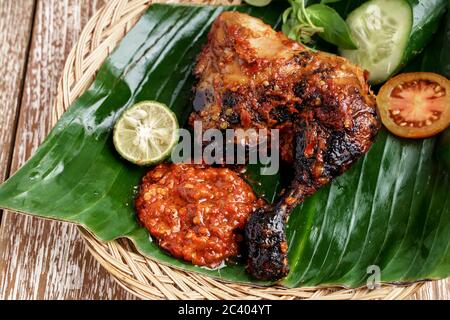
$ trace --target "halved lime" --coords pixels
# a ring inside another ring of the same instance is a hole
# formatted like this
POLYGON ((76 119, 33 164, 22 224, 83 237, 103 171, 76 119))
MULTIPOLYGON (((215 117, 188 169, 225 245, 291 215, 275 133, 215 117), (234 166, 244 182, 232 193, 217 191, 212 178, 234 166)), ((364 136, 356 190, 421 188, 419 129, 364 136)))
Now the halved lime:
POLYGON ((178 122, 174 113, 164 104, 154 101, 142 101, 125 110, 124 112, 116 123, 114 128, 113 141, 116 149, 121 156, 131 162, 140 165, 149 165, 159 163, 168 157, 172 149, 178 141, 178 122))
POLYGON ((263 7, 268 5, 272 0, 243 0, 247 3, 253 6, 259 7, 263 7))

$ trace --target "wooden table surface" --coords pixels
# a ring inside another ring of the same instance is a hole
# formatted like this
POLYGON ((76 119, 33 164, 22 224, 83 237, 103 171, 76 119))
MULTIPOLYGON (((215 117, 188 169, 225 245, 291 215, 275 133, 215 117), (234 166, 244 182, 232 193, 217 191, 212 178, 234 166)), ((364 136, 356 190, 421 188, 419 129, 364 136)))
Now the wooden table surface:
MULTIPOLYGON (((51 107, 56 96, 57 85, 67 56, 87 21, 106 1, 100 0, 0 0, 0 182, 9 177, 30 157, 45 137, 50 128, 50 117, 51 107)), ((132 295, 122 289, 88 252, 75 226, 65 223, 40 219, 9 212, 0 212, 0 299, 136 299, 132 295)), ((450 279, 428 283, 411 299, 450 299, 450 279)))

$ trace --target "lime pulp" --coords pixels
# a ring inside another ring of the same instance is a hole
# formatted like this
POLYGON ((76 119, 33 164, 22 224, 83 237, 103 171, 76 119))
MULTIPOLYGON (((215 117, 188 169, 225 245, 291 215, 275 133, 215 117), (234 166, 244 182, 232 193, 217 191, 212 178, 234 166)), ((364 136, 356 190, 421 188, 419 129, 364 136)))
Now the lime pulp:
POLYGON ((139 165, 151 165, 161 162, 167 158, 178 140, 178 122, 174 113, 164 104, 154 101, 142 101, 125 110, 116 123, 114 128, 113 141, 116 149, 121 156, 132 163, 139 165))

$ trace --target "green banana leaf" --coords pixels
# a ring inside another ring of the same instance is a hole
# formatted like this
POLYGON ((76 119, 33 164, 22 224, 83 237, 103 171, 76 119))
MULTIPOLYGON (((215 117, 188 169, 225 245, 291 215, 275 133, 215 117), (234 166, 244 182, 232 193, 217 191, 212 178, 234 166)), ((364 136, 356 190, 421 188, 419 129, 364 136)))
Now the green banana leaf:
MULTIPOLYGON (((217 15, 226 10, 239 10, 261 18, 271 25, 279 26, 284 5, 275 3, 268 7, 256 8, 245 6, 231 7, 152 5, 105 62, 92 85, 65 113, 32 158, 13 176, 0 187, 0 207, 29 214, 73 222, 83 226, 105 241, 126 237, 132 240, 140 252, 160 262, 186 270, 191 270, 231 281, 256 283, 247 275, 242 261, 214 270, 197 267, 173 258, 158 248, 149 235, 136 221, 133 205, 136 189, 141 177, 147 169, 135 166, 121 159, 112 145, 111 131, 116 119, 124 109, 138 101, 150 99, 161 101, 172 107, 180 122, 184 123, 191 110, 190 97, 193 81, 191 73, 195 60, 211 24, 217 15)), ((329 186, 322 189, 294 211, 288 223, 289 256, 292 273, 280 283, 290 287, 325 284, 355 287, 365 284, 374 264, 380 268, 382 281, 403 282, 447 277, 450 273, 449 237, 450 225, 450 207, 448 201, 450 186, 449 173, 434 158, 435 139, 409 141, 396 138, 383 131, 367 155, 329 186)), ((256 167, 250 167, 249 172, 252 181, 260 179, 259 193, 264 194, 266 199, 273 200, 279 185, 279 176, 258 178, 256 167)))

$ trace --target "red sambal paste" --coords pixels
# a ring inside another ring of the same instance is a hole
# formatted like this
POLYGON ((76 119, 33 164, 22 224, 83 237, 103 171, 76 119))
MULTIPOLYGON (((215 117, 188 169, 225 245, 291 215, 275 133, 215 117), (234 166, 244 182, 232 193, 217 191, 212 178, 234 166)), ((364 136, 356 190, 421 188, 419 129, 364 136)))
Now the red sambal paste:
POLYGON ((243 229, 250 214, 258 207, 263 205, 262 200, 258 200, 252 189, 238 174, 227 168, 216 168, 199 165, 175 164, 161 164, 146 174, 142 182, 139 195, 135 203, 139 219, 142 223, 158 241, 160 246, 174 256, 201 266, 217 267, 227 258, 238 255, 238 249, 242 236, 237 231, 243 229))

